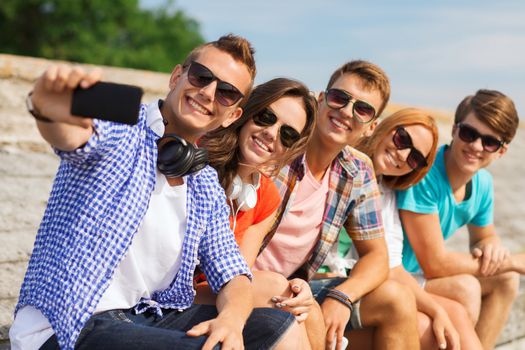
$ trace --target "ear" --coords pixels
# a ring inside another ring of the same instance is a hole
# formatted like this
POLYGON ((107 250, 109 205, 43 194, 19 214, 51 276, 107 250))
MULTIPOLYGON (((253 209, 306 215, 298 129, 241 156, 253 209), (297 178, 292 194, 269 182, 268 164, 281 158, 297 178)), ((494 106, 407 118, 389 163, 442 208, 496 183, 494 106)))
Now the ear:
POLYGON ((362 137, 370 137, 378 124, 378 120, 376 119, 369 124, 367 125, 363 131, 362 137))
POLYGON ((322 93, 321 91, 317 97, 318 104, 320 104, 324 101, 325 97, 325 94, 323 90, 322 93))
POLYGON ((175 66, 172 72, 169 82, 169 86, 170 90, 173 90, 178 82, 180 77, 181 76, 183 72, 183 68, 182 65, 179 64, 175 66))
POLYGON ((498 152, 498 158, 500 158, 507 152, 508 148, 508 144, 505 144, 498 150, 497 154, 498 152))
POLYGON ((452 138, 454 137, 454 133, 455 133, 458 127, 456 123, 454 123, 452 129, 451 134, 452 138))
POLYGON ((238 107, 236 107, 222 123, 221 126, 225 128, 226 128, 240 118, 243 112, 242 108, 238 107))

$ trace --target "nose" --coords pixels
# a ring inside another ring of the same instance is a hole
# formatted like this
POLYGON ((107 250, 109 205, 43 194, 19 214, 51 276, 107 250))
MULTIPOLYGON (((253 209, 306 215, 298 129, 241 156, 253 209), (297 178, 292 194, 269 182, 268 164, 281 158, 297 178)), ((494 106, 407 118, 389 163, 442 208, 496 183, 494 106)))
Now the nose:
POLYGON ((404 161, 402 162, 406 162, 407 159, 411 151, 411 149, 410 148, 407 148, 403 149, 397 150, 398 159, 404 161))
POLYGON ((485 150, 483 148, 482 140, 481 137, 479 137, 471 143, 470 144, 471 147, 477 151, 481 152, 481 151, 485 150))
POLYGON ((279 131, 280 126, 279 123, 275 123, 274 125, 268 126, 264 128, 263 133, 264 137, 268 139, 269 140, 274 141, 276 138, 279 131))
POLYGON ((199 94, 200 94, 206 98, 210 101, 213 102, 215 98, 215 94, 217 86, 217 82, 216 81, 212 81, 211 83, 203 87, 199 90, 199 94))
POLYGON ((345 117, 349 119, 353 119, 353 106, 355 101, 353 99, 349 101, 347 105, 340 109, 340 111, 342 111, 345 117))

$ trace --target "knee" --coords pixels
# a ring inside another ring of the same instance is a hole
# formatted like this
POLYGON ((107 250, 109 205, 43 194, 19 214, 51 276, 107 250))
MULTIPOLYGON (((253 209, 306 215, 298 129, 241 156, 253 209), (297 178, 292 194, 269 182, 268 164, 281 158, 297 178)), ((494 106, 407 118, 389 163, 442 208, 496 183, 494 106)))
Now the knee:
POLYGON ((513 300, 517 297, 519 289, 520 275, 515 272, 507 272, 496 276, 497 280, 496 284, 499 294, 503 296, 508 300, 513 300))
POLYGON ((417 310, 415 296, 409 288, 396 282, 391 280, 386 280, 378 289, 378 298, 380 301, 381 313, 389 320, 394 319, 407 321, 410 320, 415 322, 417 310))
POLYGON ((458 306, 457 311, 459 317, 463 309, 467 314, 472 323, 476 324, 478 320, 481 307, 481 302, 482 292, 481 285, 478 279, 472 275, 466 274, 462 274, 454 277, 451 287, 454 291, 455 296, 454 299, 462 305, 462 309, 458 306))
POLYGON ((464 305, 468 305, 470 301, 475 300, 481 300, 481 287, 480 283, 478 279, 472 275, 467 274, 456 275, 453 281, 453 288, 459 302, 464 305))
POLYGON ((290 296, 291 292, 289 286, 289 281, 281 274, 269 271, 254 271, 253 276, 253 284, 254 294, 264 296, 270 298, 277 295, 290 296))

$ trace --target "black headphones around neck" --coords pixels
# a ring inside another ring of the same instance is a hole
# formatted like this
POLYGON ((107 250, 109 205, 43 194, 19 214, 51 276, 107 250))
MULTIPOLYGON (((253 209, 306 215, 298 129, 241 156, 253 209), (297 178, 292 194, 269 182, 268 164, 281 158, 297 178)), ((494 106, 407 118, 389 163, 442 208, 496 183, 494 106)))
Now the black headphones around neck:
POLYGON ((168 134, 157 140, 158 148, 157 169, 168 178, 175 178, 191 174, 204 168, 208 163, 208 153, 206 149, 196 147, 182 138, 175 134, 168 134))

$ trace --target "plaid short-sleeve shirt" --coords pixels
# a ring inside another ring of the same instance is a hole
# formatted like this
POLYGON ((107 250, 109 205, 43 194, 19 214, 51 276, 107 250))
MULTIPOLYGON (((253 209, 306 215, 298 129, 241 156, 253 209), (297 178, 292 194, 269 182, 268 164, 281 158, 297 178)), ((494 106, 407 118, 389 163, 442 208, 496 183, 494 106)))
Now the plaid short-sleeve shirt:
MULTIPOLYGON (((379 238, 384 235, 381 214, 381 207, 380 194, 371 162, 367 156, 348 146, 343 149, 332 163, 329 172, 329 191, 324 207, 323 220, 320 231, 320 237, 311 256, 306 263, 297 270, 294 275, 308 280, 312 278, 325 259, 332 246, 337 240, 338 234, 344 225, 350 236, 354 240, 365 240, 379 238)), ((294 185, 304 177, 305 169, 305 157, 301 156, 294 161, 290 165, 283 168, 274 180, 283 199, 275 222, 263 242, 262 251, 278 229, 279 223, 293 203, 296 190, 294 185)))
MULTIPOLYGON (((42 312, 52 326, 62 349, 73 349, 80 331, 95 309, 101 297, 109 285, 113 273, 125 254, 147 211, 150 197, 155 185, 158 135, 146 125, 147 107, 142 105, 138 125, 131 126, 98 120, 94 120, 94 133, 86 145, 72 152, 58 152, 61 160, 44 216, 39 228, 32 254, 22 286, 16 311, 26 305, 31 305, 42 312)), ((166 290, 155 292, 147 302, 161 308, 187 309, 193 302, 195 292, 193 288, 193 273, 197 264, 206 275, 211 288, 216 292, 234 276, 242 274, 251 276, 247 265, 241 255, 229 225, 227 203, 215 171, 209 166, 198 173, 187 177, 187 225, 182 248, 182 264, 174 280, 166 290)))

